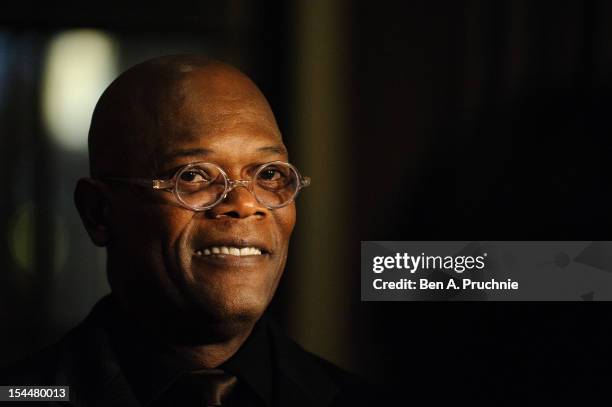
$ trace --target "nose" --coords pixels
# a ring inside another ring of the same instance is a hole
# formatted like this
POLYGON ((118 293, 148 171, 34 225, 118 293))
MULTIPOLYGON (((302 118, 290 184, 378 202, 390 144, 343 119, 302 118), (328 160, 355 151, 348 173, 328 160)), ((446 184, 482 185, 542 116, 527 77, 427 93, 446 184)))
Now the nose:
POLYGON ((206 212, 207 217, 215 219, 215 218, 228 217, 239 219, 253 216, 262 217, 266 216, 267 209, 258 202, 246 186, 238 184, 231 190, 229 192, 224 200, 206 212))

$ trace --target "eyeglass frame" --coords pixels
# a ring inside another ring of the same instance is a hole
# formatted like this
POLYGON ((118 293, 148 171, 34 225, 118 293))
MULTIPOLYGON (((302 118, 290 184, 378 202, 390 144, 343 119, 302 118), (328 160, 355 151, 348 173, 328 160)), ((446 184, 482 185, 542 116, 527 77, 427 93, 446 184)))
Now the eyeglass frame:
POLYGON ((163 190, 168 191, 172 190, 173 194, 177 201, 182 207, 197 212, 201 212, 211 209, 226 199, 227 195, 234 189, 241 186, 245 188, 251 193, 258 203, 270 210, 281 208, 290 204, 294 201, 301 189, 309 186, 311 182, 311 178, 307 176, 302 176, 295 166, 287 162, 281 161, 274 161, 262 164, 258 166, 252 179, 246 180, 232 180, 221 166, 216 164, 203 161, 198 161, 181 166, 170 178, 164 179, 131 178, 119 177, 96 177, 96 179, 103 181, 114 181, 123 182, 146 187, 151 187, 155 190, 163 190), (216 201, 204 207, 198 208, 192 206, 183 201, 178 191, 178 184, 177 179, 179 175, 191 168, 203 164, 215 166, 218 169, 224 180, 224 191, 216 201), (262 170, 269 166, 275 164, 280 164, 288 166, 297 175, 298 183, 296 190, 291 198, 281 205, 273 206, 262 203, 253 190, 253 181, 262 170))

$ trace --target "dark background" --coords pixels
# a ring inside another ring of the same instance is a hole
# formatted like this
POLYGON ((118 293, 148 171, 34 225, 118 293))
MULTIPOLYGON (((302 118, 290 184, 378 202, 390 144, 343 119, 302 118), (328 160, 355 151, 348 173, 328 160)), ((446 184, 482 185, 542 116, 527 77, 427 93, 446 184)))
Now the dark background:
POLYGON ((179 0, 161 5, 111 5, 106 2, 42 5, 23 1, 0 12, 0 282, 0 358, 8 362, 54 340, 81 319, 105 290, 103 255, 89 243, 70 200, 75 179, 88 173, 85 152, 65 151, 50 138, 41 116, 41 90, 49 43, 58 33, 86 27, 110 34, 117 45, 120 71, 148 57, 174 52, 198 52, 232 62, 249 74, 269 98, 294 161, 314 182, 298 201, 299 218, 286 275, 271 311, 301 344, 341 365, 396 390, 398 399, 429 398, 429 402, 475 400, 498 404, 580 397, 599 391, 609 379, 609 305, 599 303, 359 303, 359 241, 368 240, 610 240, 610 119, 612 71, 612 3, 605 1, 414 1, 410 2, 286 1, 252 2, 244 0, 200 2, 179 0), (29 261, 18 261, 20 249, 29 261))

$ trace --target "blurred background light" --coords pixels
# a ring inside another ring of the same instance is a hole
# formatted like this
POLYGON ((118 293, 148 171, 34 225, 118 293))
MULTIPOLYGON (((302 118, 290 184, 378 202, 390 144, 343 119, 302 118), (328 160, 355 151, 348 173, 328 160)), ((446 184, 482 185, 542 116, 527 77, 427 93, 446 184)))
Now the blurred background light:
POLYGON ((22 270, 29 272, 33 271, 33 263, 35 247, 34 248, 35 225, 34 207, 32 203, 27 203, 20 206, 13 217, 13 221, 9 231, 9 241, 11 252, 15 261, 22 270))
MULTIPOLYGON (((30 273, 34 271, 35 266, 34 262, 36 253, 36 232, 37 212, 39 211, 33 202, 26 202, 17 207, 9 227, 8 239, 10 251, 14 260, 21 270, 30 273)), ((65 266, 69 248, 68 232, 59 214, 55 214, 53 221, 54 262, 53 267, 53 272, 61 272, 65 266)))
POLYGON ((43 121, 54 142, 65 150, 86 152, 88 128, 95 104, 100 95, 117 74, 118 68, 117 43, 112 37, 101 31, 80 29, 62 32, 51 39, 47 52, 42 91, 42 107, 43 121))

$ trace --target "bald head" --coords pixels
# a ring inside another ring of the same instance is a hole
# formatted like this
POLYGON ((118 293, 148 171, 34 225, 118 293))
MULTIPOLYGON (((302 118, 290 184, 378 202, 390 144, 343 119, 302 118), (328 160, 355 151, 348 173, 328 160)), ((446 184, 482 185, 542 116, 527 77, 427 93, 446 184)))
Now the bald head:
POLYGON ((150 176, 157 170, 163 154, 178 140, 187 141, 191 138, 213 135, 238 121, 251 123, 254 131, 272 132, 280 139, 280 134, 273 114, 264 96, 249 78, 232 66, 202 57, 189 55, 177 55, 151 59, 129 69, 119 76, 104 92, 95 108, 89 133, 90 172, 94 176, 150 176))

